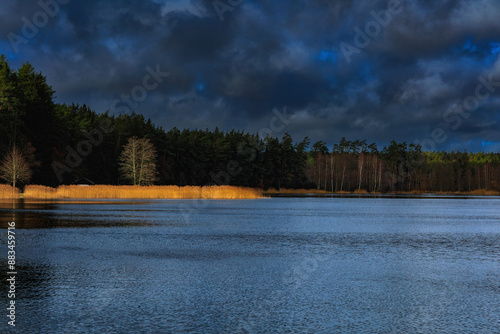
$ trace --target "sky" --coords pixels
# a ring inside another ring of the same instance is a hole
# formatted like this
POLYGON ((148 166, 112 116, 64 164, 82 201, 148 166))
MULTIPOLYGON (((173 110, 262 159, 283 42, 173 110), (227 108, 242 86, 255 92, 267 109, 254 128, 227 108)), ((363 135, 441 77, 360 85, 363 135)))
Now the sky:
POLYGON ((363 139, 383 145, 393 141, 421 144, 426 149, 500 152, 500 1, 496 0, 335 0, 139 0, 55 0, 23 1, 3 0, 0 4, 0 53, 5 54, 14 69, 27 61, 44 74, 56 93, 56 102, 86 104, 96 111, 116 114, 133 111, 141 113, 166 130, 173 128, 239 130, 281 137, 287 131, 298 141, 308 136, 312 142, 323 140, 330 146, 342 139, 363 139))

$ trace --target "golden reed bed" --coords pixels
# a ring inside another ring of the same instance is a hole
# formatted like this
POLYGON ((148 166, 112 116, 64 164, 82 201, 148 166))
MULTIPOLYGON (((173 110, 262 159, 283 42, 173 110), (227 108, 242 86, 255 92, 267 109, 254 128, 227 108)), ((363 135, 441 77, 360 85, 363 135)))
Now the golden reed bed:
POLYGON ((61 186, 57 188, 53 188, 44 186, 31 185, 26 187, 23 196, 26 199, 255 199, 263 197, 263 192, 257 189, 228 186, 207 186, 203 187, 193 186, 177 187, 179 186, 116 186, 104 185, 82 186, 77 185, 61 186))
POLYGON ((269 194, 331 194, 331 192, 323 190, 311 189, 294 189, 282 188, 278 190, 274 188, 270 188, 264 193, 269 194))
POLYGON ((3 184, 0 184, 0 199, 8 199, 19 198, 19 196, 20 192, 18 188, 13 188, 12 186, 3 184))

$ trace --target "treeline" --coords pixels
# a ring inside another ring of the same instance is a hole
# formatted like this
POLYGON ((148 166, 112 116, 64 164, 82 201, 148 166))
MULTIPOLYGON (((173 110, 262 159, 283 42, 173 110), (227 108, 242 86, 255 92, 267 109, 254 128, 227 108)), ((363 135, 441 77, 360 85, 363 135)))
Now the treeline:
POLYGON ((500 153, 436 152, 422 152, 420 145, 392 142, 379 151, 374 143, 368 145, 365 140, 350 141, 343 138, 329 151, 324 142, 315 143, 311 152, 308 171, 308 180, 314 180, 316 188, 334 192, 364 190, 371 192, 468 192, 480 189, 500 191, 500 153))
POLYGON ((176 128, 166 131, 139 114, 111 115, 107 112, 98 114, 86 106, 59 104, 54 103, 54 92, 42 74, 37 72, 29 63, 23 64, 17 71, 10 68, 5 56, 0 56, 0 159, 5 158, 14 147, 26 158, 33 172, 29 183, 53 186, 61 184, 71 184, 78 180, 87 179, 97 184, 124 184, 128 182, 120 173, 120 156, 130 137, 147 138, 156 147, 156 184, 167 185, 196 185, 225 184, 254 187, 297 187, 307 184, 306 172, 308 140, 296 144, 288 134, 280 140, 273 138, 260 139, 257 135, 238 131, 180 130, 176 128))
POLYGON ((137 113, 111 115, 107 112, 98 114, 87 106, 59 104, 54 103, 54 92, 44 76, 27 63, 16 70, 11 69, 4 56, 0 56, 0 161, 16 147, 25 159, 33 172, 29 183, 53 186, 73 183, 77 180, 88 179, 97 184, 125 184, 129 182, 120 173, 120 157, 127 142, 133 137, 149 139, 156 149, 156 185, 228 185, 267 188, 315 188, 330 191, 345 191, 362 190, 382 192, 391 191, 468 191, 476 189, 500 190, 500 157, 498 153, 434 152, 422 152, 420 146, 394 142, 379 150, 376 144, 361 140, 349 141, 344 138, 330 148, 322 141, 311 144, 308 138, 296 142, 287 132, 282 138, 271 137, 261 138, 257 135, 239 131, 171 129, 167 131, 137 113))

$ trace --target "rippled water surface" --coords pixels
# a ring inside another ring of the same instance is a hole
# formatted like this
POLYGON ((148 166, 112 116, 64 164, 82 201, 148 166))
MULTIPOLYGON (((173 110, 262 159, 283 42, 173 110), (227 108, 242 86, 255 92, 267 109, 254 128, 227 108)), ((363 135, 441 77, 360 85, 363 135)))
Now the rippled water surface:
MULTIPOLYGON (((0 326, 0 332, 35 333, 385 333, 500 333, 500 198, 277 198, 243 201, 102 201, 92 202, 0 203, 2 259, 0 265, 3 277, 7 271, 6 227, 8 221, 15 221, 17 237, 16 328, 12 331, 4 314, 0 326)), ((2 279, 2 310, 7 306, 7 283, 2 279)))

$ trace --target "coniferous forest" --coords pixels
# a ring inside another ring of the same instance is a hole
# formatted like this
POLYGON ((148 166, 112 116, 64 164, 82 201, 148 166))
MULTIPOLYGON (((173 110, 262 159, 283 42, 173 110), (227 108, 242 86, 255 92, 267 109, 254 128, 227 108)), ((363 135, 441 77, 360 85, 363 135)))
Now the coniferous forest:
POLYGON ((311 188, 329 191, 348 191, 389 192, 395 191, 466 192, 482 189, 500 191, 500 153, 424 152, 419 145, 394 142, 382 148, 364 139, 348 140, 344 138, 330 148, 322 141, 311 143, 308 138, 292 138, 287 132, 279 138, 269 136, 265 138, 239 130, 229 131, 173 128, 168 131, 154 124, 142 115, 134 113, 115 115, 105 112, 99 113, 84 105, 55 103, 55 93, 47 83, 46 78, 27 62, 17 70, 11 68, 5 57, 0 56, 0 160, 4 160, 14 148, 22 155, 32 171, 29 181, 23 183, 53 186, 73 183, 77 180, 87 179, 97 184, 131 184, 120 172, 120 157, 130 138, 146 138, 154 146, 156 171, 152 183, 162 185, 229 185, 265 188, 311 188))

